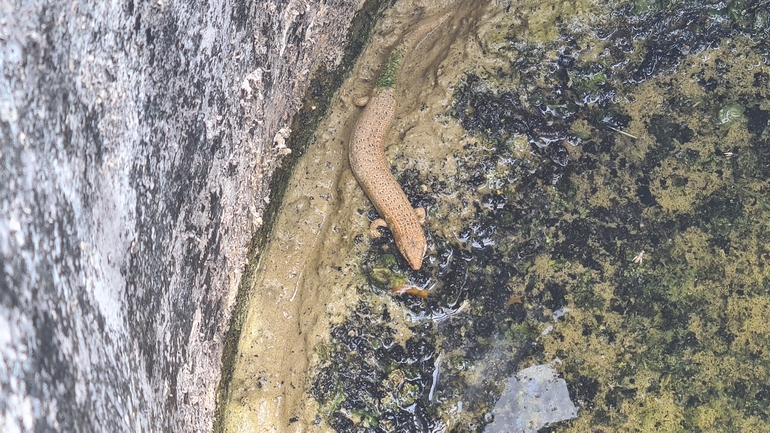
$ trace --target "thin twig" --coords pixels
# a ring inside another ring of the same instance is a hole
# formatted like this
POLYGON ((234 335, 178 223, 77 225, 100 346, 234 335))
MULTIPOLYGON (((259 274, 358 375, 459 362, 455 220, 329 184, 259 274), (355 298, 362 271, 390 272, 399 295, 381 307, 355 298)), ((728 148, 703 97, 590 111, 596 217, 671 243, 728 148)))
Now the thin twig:
POLYGON ((638 137, 608 125, 603 125, 610 129, 614 131, 629 137, 634 139, 638 139, 638 137))

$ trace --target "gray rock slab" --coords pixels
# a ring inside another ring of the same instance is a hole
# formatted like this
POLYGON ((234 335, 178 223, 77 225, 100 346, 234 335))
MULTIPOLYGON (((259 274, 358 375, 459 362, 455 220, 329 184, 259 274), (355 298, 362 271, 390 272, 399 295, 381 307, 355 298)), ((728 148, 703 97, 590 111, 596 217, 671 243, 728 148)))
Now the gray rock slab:
POLYGON ((316 65, 339 62, 349 22, 362 1, 324 1, 292 0, 188 2, 183 0, 58 2, 51 0, 0 1, 0 299, 0 431, 210 431, 225 333, 244 266, 247 244, 260 226, 271 174, 284 152, 273 144, 279 130, 288 125, 316 65))

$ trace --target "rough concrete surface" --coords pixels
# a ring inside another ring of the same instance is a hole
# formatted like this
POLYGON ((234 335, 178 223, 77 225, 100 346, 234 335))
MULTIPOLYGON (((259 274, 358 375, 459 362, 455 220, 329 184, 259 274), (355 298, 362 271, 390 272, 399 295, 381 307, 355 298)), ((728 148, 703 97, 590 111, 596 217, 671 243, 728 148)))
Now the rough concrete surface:
POLYGON ((288 125, 315 65, 340 61, 347 28, 360 0, 213 1, 197 3, 168 0, 147 2, 86 0, 78 2, 0 1, 0 329, 0 431, 210 431, 224 335, 243 268, 248 243, 260 225, 272 171, 283 155, 279 130, 288 125))

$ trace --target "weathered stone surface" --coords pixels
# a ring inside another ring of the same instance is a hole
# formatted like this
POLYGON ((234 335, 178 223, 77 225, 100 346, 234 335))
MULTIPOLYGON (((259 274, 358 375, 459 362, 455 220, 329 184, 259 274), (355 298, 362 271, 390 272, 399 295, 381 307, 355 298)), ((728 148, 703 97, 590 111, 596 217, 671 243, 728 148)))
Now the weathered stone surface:
POLYGON ((346 31, 360 0, 308 1, 304 0, 184 2, 178 1, 133 2, 19 0, 0 4, 0 269, 0 431, 210 431, 219 376, 223 339, 244 263, 247 243, 260 226, 270 175, 284 152, 274 139, 288 123, 315 65, 339 61, 346 31))

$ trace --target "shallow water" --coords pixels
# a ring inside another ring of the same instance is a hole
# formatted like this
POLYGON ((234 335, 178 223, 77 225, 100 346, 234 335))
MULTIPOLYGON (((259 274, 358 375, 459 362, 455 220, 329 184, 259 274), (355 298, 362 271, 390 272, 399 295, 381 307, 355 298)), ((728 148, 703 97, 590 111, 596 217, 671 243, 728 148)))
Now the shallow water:
POLYGON ((339 90, 339 105, 319 130, 285 200, 274 240, 259 267, 265 278, 256 285, 241 347, 230 424, 303 430, 370 431, 481 431, 494 421, 494 408, 509 378, 526 367, 548 363, 560 373, 578 410, 577 418, 550 426, 552 431, 765 431, 769 430, 770 288, 763 261, 769 250, 767 234, 769 148, 767 3, 698 3, 586 2, 429 2, 398 2, 386 13, 349 81, 339 90), (386 154, 413 205, 427 208, 428 253, 421 271, 411 271, 388 236, 371 240, 367 225, 376 215, 346 166, 346 141, 358 110, 351 101, 368 93, 389 51, 414 32, 426 35, 407 56, 396 86, 399 106, 386 154), (391 289, 406 282, 428 291, 427 297, 394 294, 391 289))

